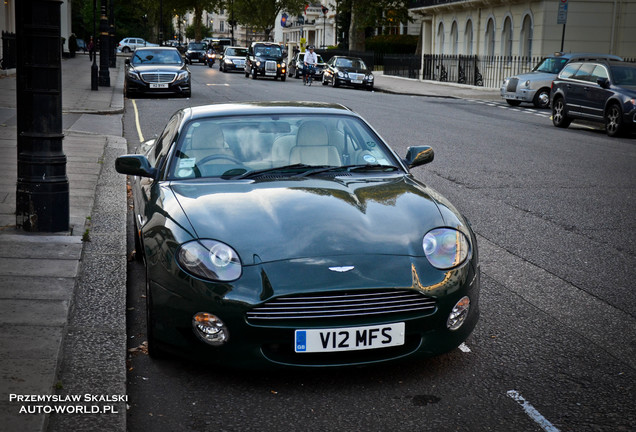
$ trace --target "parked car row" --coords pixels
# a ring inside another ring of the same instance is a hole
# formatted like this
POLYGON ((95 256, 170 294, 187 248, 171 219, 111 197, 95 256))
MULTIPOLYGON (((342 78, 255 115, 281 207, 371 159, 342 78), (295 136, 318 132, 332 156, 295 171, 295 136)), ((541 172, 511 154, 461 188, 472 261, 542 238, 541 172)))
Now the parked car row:
POLYGON ((531 103, 538 108, 552 108, 552 123, 558 127, 567 128, 573 120, 580 120, 603 123, 608 136, 619 136, 631 130, 636 130, 636 63, 625 62, 618 56, 607 54, 581 53, 557 53, 544 59, 529 73, 508 77, 503 82, 499 94, 512 106, 518 106, 523 102, 531 103))

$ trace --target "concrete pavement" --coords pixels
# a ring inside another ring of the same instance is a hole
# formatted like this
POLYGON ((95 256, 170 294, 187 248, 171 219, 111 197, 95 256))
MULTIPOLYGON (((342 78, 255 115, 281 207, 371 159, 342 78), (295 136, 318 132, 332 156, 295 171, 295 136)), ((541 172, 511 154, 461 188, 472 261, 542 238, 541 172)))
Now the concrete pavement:
POLYGON ((123 59, 119 58, 117 68, 109 69, 111 87, 99 87, 98 92, 90 89, 91 64, 85 55, 62 60, 62 94, 64 133, 63 149, 67 157, 67 173, 70 189, 70 228, 68 232, 44 234, 25 233, 15 228, 15 209, 17 168, 16 151, 17 145, 15 76, 0 76, 0 275, 0 429, 9 431, 125 430, 126 403, 119 400, 112 402, 113 395, 125 396, 125 370, 126 204, 126 179, 114 171, 114 158, 126 152, 126 143, 122 136, 123 91, 123 59), (58 415, 54 410, 66 410, 58 415))
MULTIPOLYGON (((15 228, 16 158, 17 143, 15 75, 0 76, 0 267, 0 424, 5 431, 126 431, 126 187, 125 178, 114 171, 114 159, 126 151, 126 141, 122 138, 123 88, 123 58, 117 58, 117 68, 109 69, 111 86, 90 90, 90 63, 86 56, 79 55, 75 58, 62 60, 64 151, 67 157, 67 174, 70 185, 70 231, 61 233, 35 234, 23 232, 15 228)), ((497 90, 454 84, 429 82, 386 76, 376 72, 376 91, 420 96, 500 100, 497 90)))

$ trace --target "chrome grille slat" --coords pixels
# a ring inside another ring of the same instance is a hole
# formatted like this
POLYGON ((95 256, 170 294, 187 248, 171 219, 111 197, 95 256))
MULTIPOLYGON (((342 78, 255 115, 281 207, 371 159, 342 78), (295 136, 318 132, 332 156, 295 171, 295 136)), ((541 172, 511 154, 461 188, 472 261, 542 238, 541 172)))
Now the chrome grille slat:
POLYGON ((518 78, 511 78, 508 82, 506 89, 506 91, 511 92, 515 92, 517 88, 518 80, 518 78))
POLYGON ((141 76, 144 81, 150 83, 169 83, 174 81, 176 77, 176 73, 142 73, 141 76))
POLYGON ((286 320, 357 317, 365 316, 422 311, 434 311, 436 307, 435 299, 424 296, 420 293, 409 290, 387 291, 366 292, 349 294, 345 293, 338 293, 315 296, 291 296, 274 299, 247 312, 247 319, 251 321, 265 320, 269 321, 276 320, 286 320))

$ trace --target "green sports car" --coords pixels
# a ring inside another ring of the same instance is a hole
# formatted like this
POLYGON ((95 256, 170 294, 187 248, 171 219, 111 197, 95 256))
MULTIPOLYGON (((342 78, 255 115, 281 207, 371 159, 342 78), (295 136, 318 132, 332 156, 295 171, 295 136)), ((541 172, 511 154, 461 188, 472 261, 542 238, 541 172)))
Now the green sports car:
POLYGON ((315 367, 369 364, 423 355, 430 356, 456 349, 469 335, 477 323, 480 279, 476 238, 467 220, 444 198, 411 176, 409 169, 433 161, 433 151, 429 146, 410 147, 404 159, 399 158, 361 117, 342 105, 307 102, 262 102, 211 105, 182 109, 173 115, 157 139, 144 144, 139 154, 120 156, 115 163, 118 172, 132 176, 136 246, 146 265, 147 332, 149 353, 154 357, 169 352, 189 355, 196 359, 240 367, 294 366, 315 367))

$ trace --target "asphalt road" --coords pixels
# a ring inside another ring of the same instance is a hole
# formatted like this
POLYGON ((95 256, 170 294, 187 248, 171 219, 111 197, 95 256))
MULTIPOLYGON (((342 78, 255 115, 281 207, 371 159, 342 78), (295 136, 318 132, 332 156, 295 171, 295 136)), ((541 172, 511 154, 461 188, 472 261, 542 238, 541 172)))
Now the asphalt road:
POLYGON ((146 140, 159 133, 169 116, 179 108, 215 102, 259 100, 317 100, 343 103, 363 115, 401 156, 409 145, 429 144, 435 149, 435 162, 414 170, 415 175, 451 200, 471 221, 478 236, 482 266, 481 321, 462 349, 422 362, 349 369, 303 370, 263 373, 208 367, 184 359, 151 360, 139 347, 145 339, 143 267, 138 262, 129 262, 129 321, 128 424, 129 431, 241 431, 246 430, 367 431, 629 431, 635 426, 636 315, 634 281, 636 274, 636 137, 609 139, 597 128, 579 124, 562 131, 550 125, 549 112, 480 101, 405 96, 321 86, 304 87, 300 80, 288 78, 287 82, 245 79, 242 73, 227 74, 195 64, 193 98, 140 98, 126 101, 124 132, 131 150, 139 144, 141 134, 146 140))

